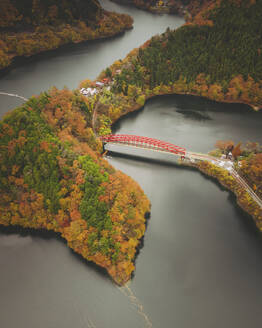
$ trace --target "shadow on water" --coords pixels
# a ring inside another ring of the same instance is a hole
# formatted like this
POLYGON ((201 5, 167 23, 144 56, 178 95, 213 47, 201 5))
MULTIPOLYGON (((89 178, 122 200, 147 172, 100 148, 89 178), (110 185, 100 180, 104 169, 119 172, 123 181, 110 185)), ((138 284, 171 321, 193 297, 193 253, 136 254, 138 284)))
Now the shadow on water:
POLYGON ((124 120, 128 119, 132 121, 132 120, 136 119, 139 114, 144 111, 145 105, 138 110, 131 112, 130 112, 126 114, 115 122, 115 123, 112 124, 111 129, 113 134, 117 133, 121 126, 121 122, 124 120))
POLYGON ((68 249, 70 255, 80 263, 85 266, 91 269, 100 275, 104 280, 110 279, 112 280, 105 269, 97 265, 93 262, 86 259, 72 249, 67 246, 67 242, 60 234, 56 232, 43 229, 24 228, 20 226, 4 226, 0 225, 0 235, 4 235, 9 236, 16 234, 22 237, 27 237, 29 236, 35 238, 40 238, 46 241, 53 239, 63 243, 68 249))
POLYGON ((182 95, 174 94, 172 95, 159 95, 147 100, 145 105, 138 110, 126 114, 118 120, 112 125, 112 133, 117 133, 121 128, 124 122, 128 121, 131 126, 133 122, 134 124, 139 115, 145 110, 153 111, 162 108, 159 112, 160 115, 165 115, 169 116, 173 114, 179 114, 186 119, 202 122, 209 121, 217 121, 217 114, 224 114, 224 120, 226 120, 228 114, 228 119, 232 121, 232 115, 237 114, 238 118, 244 121, 245 117, 252 118, 252 121, 262 119, 262 111, 256 111, 246 104, 217 102, 203 97, 188 95, 182 95), (163 109, 167 108, 167 112, 163 109))
MULTIPOLYGON (((108 156, 116 157, 122 159, 126 159, 133 160, 138 162, 151 164, 158 165, 169 168, 173 168, 177 170, 182 170, 193 171, 201 175, 204 179, 209 181, 215 184, 219 190, 228 192, 228 200, 233 207, 237 214, 241 230, 248 232, 248 234, 256 237, 252 239, 254 243, 257 243, 262 248, 262 234, 256 226, 255 222, 251 215, 244 211, 237 203, 237 198, 235 194, 231 191, 219 183, 219 182, 216 178, 208 176, 202 172, 197 169, 196 167, 186 166, 177 163, 170 160, 157 159, 144 157, 131 154, 124 154, 119 152, 113 151, 108 151, 108 156)), ((144 245, 144 236, 137 250, 136 258, 144 245)))
POLYGON ((107 41, 107 42, 111 42, 125 34, 125 30, 113 36, 110 36, 103 38, 93 40, 89 40, 78 43, 70 43, 63 45, 56 49, 47 50, 37 54, 35 54, 29 57, 14 57, 12 64, 5 68, 0 70, 0 79, 4 77, 10 73, 14 69, 22 67, 23 68, 29 68, 29 65, 36 64, 41 64, 41 61, 51 60, 55 58, 59 58, 86 53, 87 53, 90 46, 96 45, 103 44, 107 41))
POLYGON ((254 235, 256 237, 256 241, 259 242, 260 247, 262 247, 262 235, 261 231, 257 228, 254 220, 251 215, 244 211, 237 203, 237 200, 236 195, 229 191, 228 200, 231 203, 238 215, 239 222, 244 231, 246 231, 250 234, 254 235))
POLYGON ((188 110, 184 111, 179 109, 175 111, 180 114, 181 114, 186 117, 184 118, 191 119, 197 121, 201 121, 212 120, 209 115, 205 114, 202 114, 196 111, 188 110))
POLYGON ((165 167, 180 169, 192 171, 195 171, 195 168, 188 166, 184 166, 174 161, 170 160, 159 159, 147 157, 140 156, 131 154, 121 153, 116 151, 108 150, 107 152, 107 156, 110 156, 125 159, 129 159, 143 163, 158 165, 165 167))
MULTIPOLYGON (((140 253, 144 246, 144 241, 145 233, 139 241, 139 243, 136 249, 135 257, 134 258, 133 263, 136 268, 136 261, 140 253)), ((152 213, 148 212, 145 215, 145 220, 146 218, 145 224, 146 228, 145 232, 146 232, 150 220, 151 214, 152 213)), ((131 275, 131 279, 133 279, 135 276, 135 270, 134 270, 131 275)))
POLYGON ((92 269, 94 271, 99 274, 99 276, 105 280, 110 280, 113 282, 114 282, 107 272, 105 268, 99 266, 93 262, 91 261, 89 261, 76 252, 70 248, 69 249, 69 250, 72 256, 77 259, 77 261, 84 265, 85 266, 92 269))
POLYGON ((258 114, 259 112, 254 111, 251 107, 245 104, 237 103, 233 103, 217 102, 203 97, 191 95, 179 95, 174 94, 172 95, 165 95, 161 97, 164 102, 171 103, 179 108, 179 113, 182 113, 186 111, 191 111, 195 113, 198 111, 218 112, 231 113, 237 113, 246 114, 250 115, 251 113, 258 114))
POLYGON ((262 234, 260 230, 258 229, 252 216, 243 209, 238 205, 236 196, 233 192, 222 185, 220 183, 216 178, 209 176, 200 171, 196 168, 192 168, 198 171, 198 172, 204 179, 209 181, 215 184, 219 190, 228 192, 228 196, 227 198, 229 202, 232 206, 237 214, 238 221, 242 231, 244 231, 250 236, 255 237, 250 240, 250 242, 257 244, 262 253, 262 234))
POLYGON ((0 225, 0 234, 10 235, 15 234, 16 234, 22 237, 26 237, 29 236, 37 238, 41 238, 45 240, 56 239, 61 242, 62 241, 65 245, 66 243, 65 239, 60 236, 60 234, 53 231, 46 230, 44 229, 40 229, 24 228, 20 226, 4 226, 0 225))

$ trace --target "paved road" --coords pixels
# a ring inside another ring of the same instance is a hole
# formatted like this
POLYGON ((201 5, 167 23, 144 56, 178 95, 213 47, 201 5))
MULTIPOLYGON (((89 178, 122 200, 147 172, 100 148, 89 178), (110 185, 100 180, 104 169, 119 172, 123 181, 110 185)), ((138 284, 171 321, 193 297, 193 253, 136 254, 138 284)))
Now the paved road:
MULTIPOLYGON (((229 171, 233 177, 237 180, 240 185, 242 185, 252 198, 260 207, 262 210, 262 201, 249 185, 246 182, 238 173, 234 168, 234 163, 231 161, 227 159, 219 159, 210 155, 192 152, 187 151, 185 157, 190 159, 191 160, 197 160, 208 161, 215 165, 216 165, 229 171)), ((161 150, 157 148, 153 149, 154 148, 149 148, 142 145, 127 144, 118 142, 110 142, 110 144, 115 144, 119 145, 120 144, 124 146, 135 147, 144 149, 148 149, 152 151, 162 152, 171 154, 168 150, 161 150)), ((94 114, 93 119, 94 120, 95 116, 94 114)), ((93 126, 95 122, 93 121, 93 126)))

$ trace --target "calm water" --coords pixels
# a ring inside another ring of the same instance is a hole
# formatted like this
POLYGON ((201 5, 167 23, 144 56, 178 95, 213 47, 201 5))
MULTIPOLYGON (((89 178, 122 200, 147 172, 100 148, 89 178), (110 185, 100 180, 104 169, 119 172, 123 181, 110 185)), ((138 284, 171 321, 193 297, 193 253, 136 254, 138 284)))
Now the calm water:
MULTIPOLYGON (((0 328, 73 328, 112 328, 156 327, 203 328, 240 327, 260 328, 262 321, 260 317, 262 302, 260 283, 262 275, 262 241, 251 220, 235 204, 234 197, 197 171, 178 167, 172 156, 111 146, 110 162, 139 182, 152 202, 152 210, 143 246, 137 259, 135 276, 125 288, 117 288, 106 275, 74 254, 60 239, 51 234, 10 231, 2 228, 0 234, 0 328)), ((117 132, 156 137, 196 151, 209 151, 217 139, 231 139, 238 141, 256 140, 262 142, 261 125, 262 115, 253 112, 245 106, 216 104, 209 101, 192 97, 168 96, 149 101, 143 110, 125 118, 114 127, 117 132)), ((106 8, 129 13, 135 18, 134 29, 122 36, 106 41, 82 45, 38 59, 12 71, 0 80, 0 90, 13 91, 25 96, 47 89, 51 85, 76 87, 80 79, 96 77, 101 69, 143 42, 152 35, 165 30, 167 26, 175 27, 183 22, 181 18, 169 16, 156 16, 134 9, 119 6, 107 1, 102 1, 106 8)), ((12 98, 1 97, 1 114, 13 107, 12 98)))
MULTIPOLYGON (((156 16, 146 12, 127 7, 121 7, 107 0, 105 1, 100 1, 106 9, 113 11, 130 14, 134 19, 134 29, 131 30, 120 36, 105 40, 94 41, 76 45, 68 46, 62 49, 45 54, 32 59, 28 60, 27 64, 14 69, 7 75, 0 79, 0 91, 4 91, 21 95, 25 97, 29 97, 34 94, 38 94, 42 91, 47 90, 54 85, 59 88, 66 86, 70 88, 76 88, 80 81, 88 78, 93 79, 97 77, 101 71, 118 59, 122 59, 133 49, 141 45, 155 34, 164 32, 167 27, 174 28, 181 26, 184 21, 182 18, 169 15, 161 16, 156 16)), ((0 95, 0 117, 7 111, 22 103, 23 102, 15 98, 10 99, 0 95)))

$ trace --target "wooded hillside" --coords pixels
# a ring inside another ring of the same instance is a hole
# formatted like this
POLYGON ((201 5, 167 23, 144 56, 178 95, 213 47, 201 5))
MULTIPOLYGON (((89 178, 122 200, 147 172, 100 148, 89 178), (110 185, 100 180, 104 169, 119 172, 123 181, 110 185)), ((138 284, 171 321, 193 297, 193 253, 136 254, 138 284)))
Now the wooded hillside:
POLYGON ((201 8, 204 4, 209 3, 214 0, 110 0, 122 4, 132 4, 138 8, 157 13, 165 13, 178 14, 183 15, 186 19, 190 19, 193 16, 200 11, 201 8))
POLYGON ((45 51, 58 48, 62 45, 69 43, 78 43, 87 40, 109 37, 122 32, 132 27, 133 19, 127 15, 108 12, 102 9, 97 0, 75 0, 71 1, 67 0, 60 1, 56 0, 3 0, 0 3, 0 70, 10 65, 14 57, 21 56, 30 56, 45 51))
POLYGON ((102 8, 97 0, 71 0, 73 1, 65 0, 61 1, 57 0, 2 0, 0 3, 0 27, 16 27, 20 28, 32 26, 38 26, 46 24, 50 24, 73 23, 80 19, 87 23, 96 22, 102 14, 102 8))
POLYGON ((138 244, 145 231, 145 214, 150 210, 150 204, 139 185, 130 178, 108 164, 100 155, 102 148, 101 142, 95 136, 91 127, 92 106, 85 97, 81 96, 79 92, 72 92, 66 89, 60 91, 54 88, 48 92, 32 98, 25 104, 8 114, 0 123, 0 225, 19 225, 28 228, 53 230, 60 233, 68 241, 68 246, 88 260, 92 261, 105 268, 119 285, 129 280, 134 269, 133 262, 138 244))
POLYGON ((129 65, 123 65, 121 72, 116 78, 114 91, 127 94, 127 85, 142 89, 142 93, 147 92, 147 94, 153 93, 187 93, 199 95, 218 101, 227 101, 248 103, 257 108, 262 107, 262 59, 261 55, 262 43, 262 29, 261 25, 262 9, 262 1, 241 0, 237 1, 233 0, 227 1, 219 0, 202 7, 202 11, 196 15, 194 19, 175 31, 167 30, 164 34, 154 37, 143 46, 139 48, 138 52, 129 56, 129 65))

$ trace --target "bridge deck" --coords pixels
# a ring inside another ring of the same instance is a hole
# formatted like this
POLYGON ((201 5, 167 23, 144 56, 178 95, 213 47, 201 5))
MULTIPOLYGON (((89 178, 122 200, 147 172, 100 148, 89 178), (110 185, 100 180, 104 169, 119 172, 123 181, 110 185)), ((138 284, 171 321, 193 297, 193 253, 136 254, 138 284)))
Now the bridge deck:
POLYGON ((124 145, 131 146, 139 148, 142 148, 170 153, 182 156, 185 156, 186 152, 186 149, 175 145, 171 143, 162 141, 157 139, 146 137, 142 137, 134 135, 112 134, 113 135, 108 135, 100 137, 101 141, 105 143, 121 144, 124 145))
MULTIPOLYGON (((219 166, 223 166, 224 162, 219 159, 206 154, 203 154, 194 152, 186 151, 186 149, 167 142, 162 141, 157 139, 132 135, 110 134, 112 135, 101 136, 100 138, 103 143, 108 143, 133 147, 138 148, 147 149, 159 152, 173 154, 178 156, 185 157, 192 161, 196 160, 201 161, 207 161, 211 162, 215 165, 219 166)), ((226 168, 230 173, 245 189, 257 204, 262 208, 262 200, 258 196, 246 182, 239 176, 237 172, 234 168, 231 162, 231 166, 226 168)))

